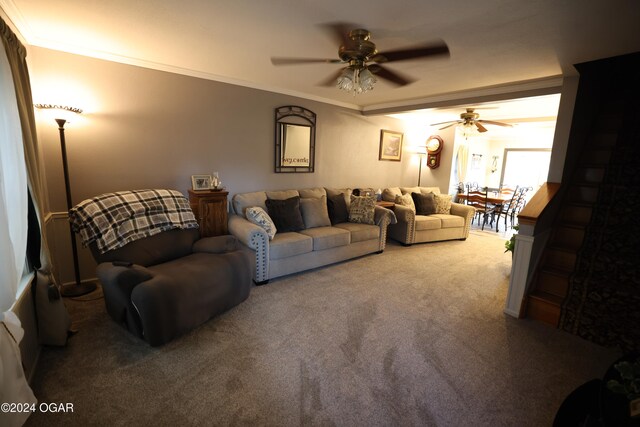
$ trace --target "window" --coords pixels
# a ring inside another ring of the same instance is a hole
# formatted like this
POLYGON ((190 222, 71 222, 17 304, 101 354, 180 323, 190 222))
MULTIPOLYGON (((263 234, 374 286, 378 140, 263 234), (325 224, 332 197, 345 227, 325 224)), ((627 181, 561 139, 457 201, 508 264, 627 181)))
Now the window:
POLYGON ((531 187, 535 191, 547 180, 551 153, 551 149, 505 149, 503 169, 502 176, 500 184, 514 187, 518 185, 522 187, 531 187))

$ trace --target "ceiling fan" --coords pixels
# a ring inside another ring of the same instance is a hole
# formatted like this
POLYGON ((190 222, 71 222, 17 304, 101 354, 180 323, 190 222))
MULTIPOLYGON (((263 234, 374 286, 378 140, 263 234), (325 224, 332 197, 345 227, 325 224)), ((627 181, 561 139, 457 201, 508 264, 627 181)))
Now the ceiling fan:
POLYGON ((441 41, 410 48, 394 50, 383 52, 378 52, 376 45, 370 41, 371 34, 367 29, 358 28, 349 30, 351 25, 344 23, 331 23, 322 26, 331 32, 339 44, 338 59, 271 57, 272 64, 277 66, 318 63, 347 64, 342 68, 321 83, 325 86, 332 86, 337 83, 339 88, 356 94, 371 90, 376 81, 376 76, 386 80, 398 86, 403 86, 409 84, 415 80, 389 69, 380 64, 390 62, 434 56, 449 56, 448 46, 441 41))
POLYGON ((445 124, 447 125, 438 130, 442 130, 458 124, 462 125, 463 129, 475 131, 474 125, 478 132, 482 133, 488 130, 482 124, 496 125, 506 127, 511 127, 513 125, 496 121, 484 120, 479 119, 479 114, 475 112, 475 108, 466 108, 466 112, 460 114, 460 119, 458 120, 449 121, 431 124, 430 126, 435 126, 445 124))

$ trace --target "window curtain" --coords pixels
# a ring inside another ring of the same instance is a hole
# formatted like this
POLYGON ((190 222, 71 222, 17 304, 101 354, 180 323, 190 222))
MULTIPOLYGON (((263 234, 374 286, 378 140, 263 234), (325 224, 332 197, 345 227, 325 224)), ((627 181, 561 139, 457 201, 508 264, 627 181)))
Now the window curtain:
POLYGON ((458 182, 465 182, 468 164, 468 147, 466 141, 459 145, 457 153, 457 165, 456 163, 457 168, 458 182))
MULTIPOLYGON (((12 75, 9 56, 3 52, 9 52, 9 45, 17 39, 0 17, 0 36, 4 46, 0 54, 0 239, 0 403, 16 403, 35 404, 37 401, 25 378, 20 355, 19 343, 24 333, 18 318, 10 309, 16 300, 17 287, 21 279, 26 258, 28 226, 28 205, 27 176, 23 146, 24 140, 22 134, 18 95, 12 75)), ((28 412, 0 411, 0 426, 21 426, 29 416, 28 412)))
MULTIPOLYGON (((15 301, 18 285, 21 279, 25 261, 28 229, 27 179, 25 167, 25 158, 23 150, 21 125, 12 75, 7 55, 0 53, 0 92, 2 96, 0 104, 0 166, 0 239, 0 258, 2 265, 0 272, 0 313, 9 310, 15 301)), ((2 40, 5 42, 7 30, 6 24, 2 20, 2 40)))

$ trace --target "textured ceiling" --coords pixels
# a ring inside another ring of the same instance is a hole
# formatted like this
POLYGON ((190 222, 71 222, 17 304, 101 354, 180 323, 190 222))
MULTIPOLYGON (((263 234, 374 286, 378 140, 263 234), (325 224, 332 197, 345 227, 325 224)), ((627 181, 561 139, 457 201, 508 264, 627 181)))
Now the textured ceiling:
POLYGON ((543 86, 559 76, 575 74, 572 64, 640 50, 640 3, 636 0, 563 1, 553 0, 493 0, 477 1, 421 0, 350 2, 342 0, 184 0, 180 2, 164 0, 0 0, 0 5, 25 38, 28 44, 289 94, 370 111, 391 106, 417 105, 424 101, 463 98, 477 88, 491 88, 495 92, 506 91, 515 83, 532 81, 543 86), (380 81, 372 91, 355 97, 331 87, 317 86, 339 65, 325 64, 274 67, 269 60, 273 56, 337 58, 337 47, 333 38, 323 31, 319 24, 338 21, 355 23, 372 31, 372 39, 381 51, 410 46, 442 38, 450 47, 451 57, 395 62, 388 67, 418 80, 402 89, 380 81))

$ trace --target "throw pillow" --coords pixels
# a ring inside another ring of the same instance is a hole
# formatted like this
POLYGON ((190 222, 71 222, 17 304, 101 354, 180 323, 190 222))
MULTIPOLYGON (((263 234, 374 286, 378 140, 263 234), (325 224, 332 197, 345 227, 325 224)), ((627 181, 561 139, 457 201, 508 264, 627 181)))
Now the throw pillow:
POLYGON ((430 215, 436 213, 435 201, 433 193, 423 194, 414 192, 410 194, 415 204, 416 210, 416 214, 421 215, 430 215))
POLYGON ((248 220, 264 229, 268 235, 270 240, 272 240, 276 233, 277 229, 274 223, 265 210, 260 207, 251 207, 246 209, 245 214, 248 220))
POLYGON ((327 207, 326 196, 323 196, 319 198, 300 198, 300 207, 304 223, 306 229, 318 227, 330 226, 331 222, 329 216, 327 207))
POLYGON ((331 224, 334 225, 340 223, 348 222, 349 218, 349 213, 344 196, 341 193, 336 195, 330 196, 327 199, 327 204, 328 212, 331 224))
POLYGON ((435 204, 436 205, 435 209, 437 214, 449 214, 451 209, 452 199, 451 195, 434 194, 435 204))
POLYGON ((352 196, 349 211, 349 222, 355 223, 374 224, 375 210, 376 202, 375 197, 359 196, 352 196))
POLYGON ((273 221, 278 231, 282 232, 295 231, 299 231, 304 229, 304 224, 300 209, 300 196, 296 196, 284 200, 270 199, 266 199, 266 204, 269 215, 273 221))
POLYGON ((400 205, 406 206, 410 208, 413 212, 416 212, 416 207, 412 197, 409 193, 404 195, 397 195, 394 200, 394 203, 400 205))

